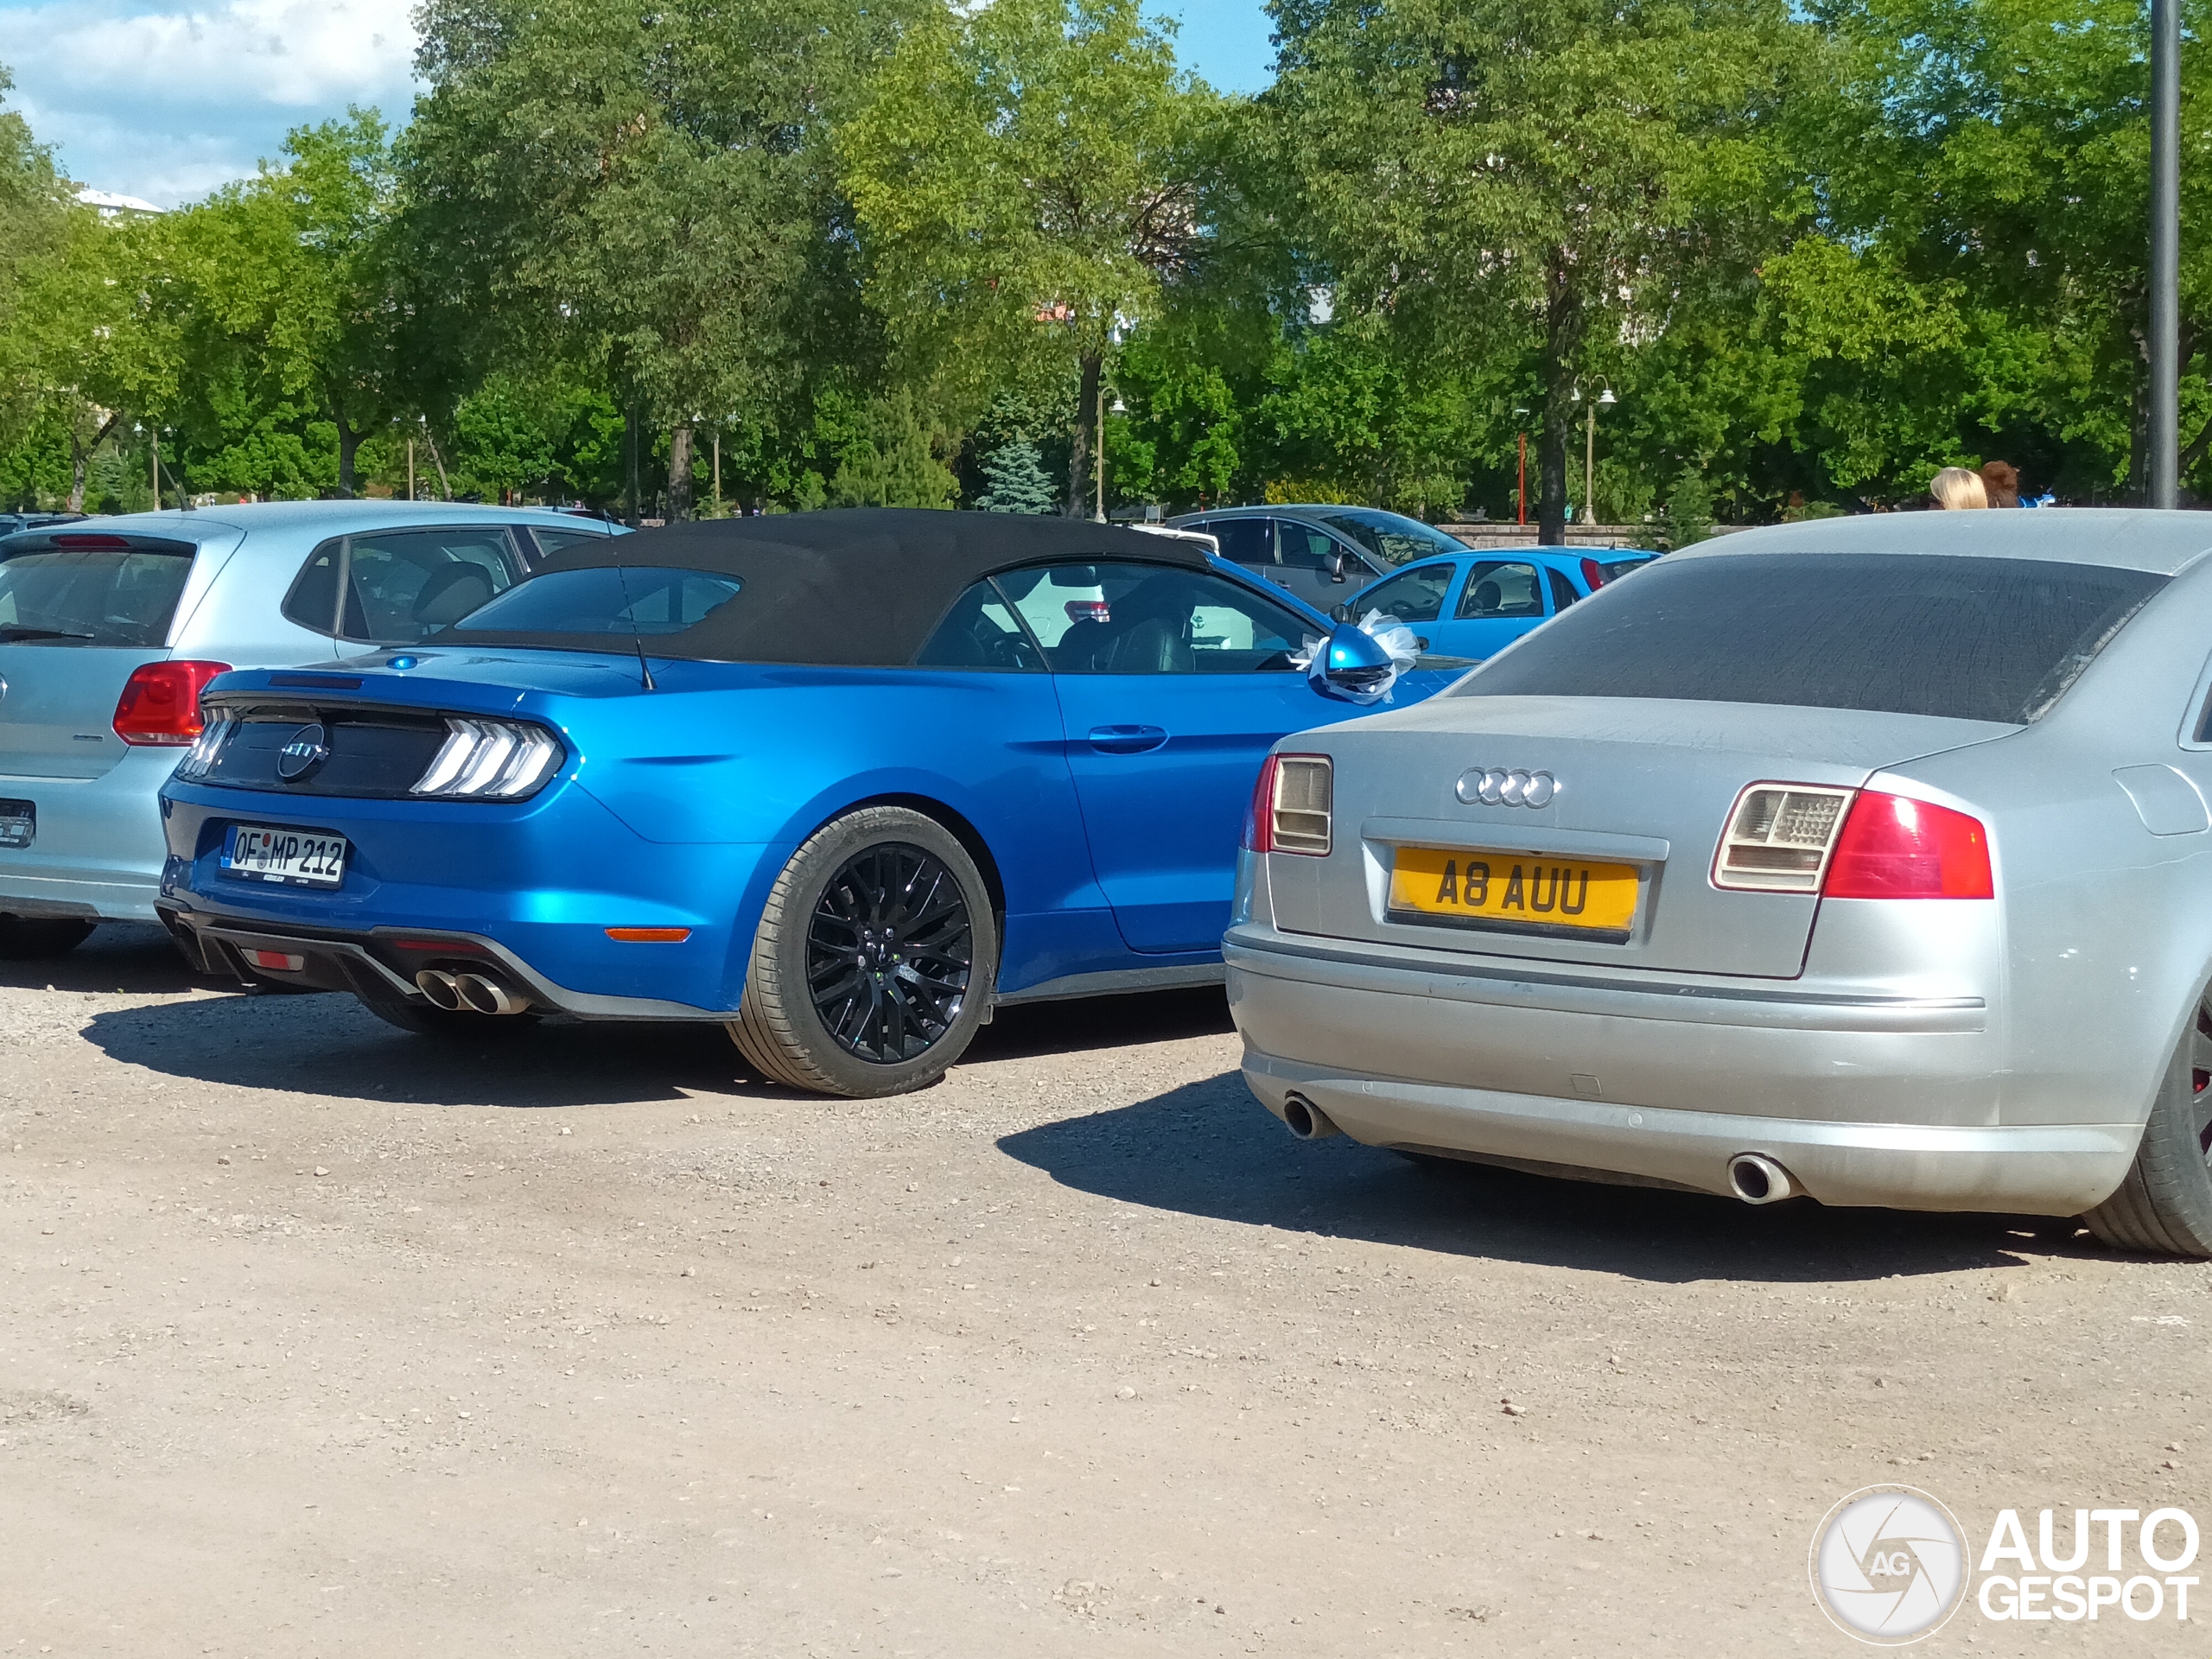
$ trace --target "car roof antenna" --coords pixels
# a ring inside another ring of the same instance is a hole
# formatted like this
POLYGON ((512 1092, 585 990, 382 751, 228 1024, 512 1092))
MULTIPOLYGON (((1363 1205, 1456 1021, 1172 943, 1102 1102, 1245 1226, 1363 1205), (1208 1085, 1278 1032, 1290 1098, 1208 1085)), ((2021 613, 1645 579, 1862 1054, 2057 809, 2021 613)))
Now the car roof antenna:
POLYGON ((618 556, 618 563, 614 568, 625 597, 625 609, 631 620, 633 643, 640 668, 642 689, 647 691, 657 690, 657 684, 643 647, 642 636, 634 611, 634 602, 627 586, 626 573, 618 556))

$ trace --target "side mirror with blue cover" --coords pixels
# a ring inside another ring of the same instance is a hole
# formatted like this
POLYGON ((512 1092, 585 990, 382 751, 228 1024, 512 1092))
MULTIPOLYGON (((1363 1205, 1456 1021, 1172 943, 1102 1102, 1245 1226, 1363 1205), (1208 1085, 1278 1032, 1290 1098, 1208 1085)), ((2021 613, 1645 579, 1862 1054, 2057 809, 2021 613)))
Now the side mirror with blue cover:
POLYGON ((1326 644, 1325 677, 1332 689, 1355 700, 1377 696, 1388 690, 1398 671, 1391 653, 1374 635, 1347 620, 1336 627, 1326 644))

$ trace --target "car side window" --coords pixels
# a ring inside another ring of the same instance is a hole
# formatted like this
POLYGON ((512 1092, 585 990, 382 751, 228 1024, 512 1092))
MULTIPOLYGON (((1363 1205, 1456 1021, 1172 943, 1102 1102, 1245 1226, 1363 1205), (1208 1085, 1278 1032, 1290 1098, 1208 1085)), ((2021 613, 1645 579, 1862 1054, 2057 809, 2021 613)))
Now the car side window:
POLYGON ((580 529, 551 528, 534 525, 529 528, 529 533, 542 554, 548 556, 581 543, 601 543, 609 539, 603 532, 580 529))
POLYGON ((411 531, 351 537, 343 630, 345 638, 379 644, 413 644, 455 622, 512 585, 522 575, 512 545, 502 530, 473 528, 454 531, 411 531))
POLYGON ((960 598, 917 655, 914 666, 948 669, 1039 671, 1045 666, 1037 645, 1007 601, 988 580, 972 585, 960 598))
POLYGON ((1357 604, 1362 613, 1378 608, 1407 624, 1437 621, 1456 568, 1452 563, 1440 563, 1417 566, 1397 575, 1373 588, 1357 604))
POLYGON ((1552 595, 1554 613, 1562 612, 1581 596, 1571 581, 1561 572, 1547 567, 1546 572, 1552 595))
POLYGON ((283 615, 297 625, 326 636, 334 636, 338 631, 338 592, 344 556, 344 543, 342 537, 317 547, 296 580, 281 608, 283 615))
POLYGON ((1545 613, 1536 567, 1522 562, 1482 562, 1471 567, 1457 614, 1459 620, 1515 619, 1541 617, 1545 613))
POLYGON ((383 645, 413 645, 455 622, 516 583, 525 573, 514 543, 502 528, 473 525, 456 529, 392 531, 339 538, 317 549, 304 566, 283 606, 283 614, 301 626, 351 641, 383 645))
POLYGON ((1290 671, 1290 654, 1319 628, 1297 613, 1218 575, 1190 569, 1155 565, 1103 563, 1046 567, 1006 573, 995 581, 1035 632, 1053 671, 1065 673, 1166 674, 1290 671))
POLYGON ((1276 563, 1274 541, 1274 521, 1265 518, 1236 518, 1210 521, 1205 528, 1218 539, 1220 556, 1239 564, 1255 567, 1271 567, 1276 563))
POLYGON ((1323 572, 1332 571, 1340 557, 1347 562, 1347 574, 1356 578, 1365 575, 1363 563, 1319 528, 1292 519, 1280 519, 1276 523, 1280 563, 1286 567, 1323 572))

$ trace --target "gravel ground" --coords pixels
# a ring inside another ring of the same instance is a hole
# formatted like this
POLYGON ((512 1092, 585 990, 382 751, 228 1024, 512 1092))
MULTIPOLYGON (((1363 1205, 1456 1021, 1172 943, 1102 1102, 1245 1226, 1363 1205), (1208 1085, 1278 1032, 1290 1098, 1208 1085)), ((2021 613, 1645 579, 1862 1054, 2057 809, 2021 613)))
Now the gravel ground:
MULTIPOLYGON (((755 1086, 720 1033, 548 1026, 451 1047, 394 1033, 340 997, 239 995, 194 982, 150 931, 107 929, 67 962, 0 969, 0 1655, 1003 1655, 1855 1652, 1813 1605, 1805 1576, 1811 1529, 1834 1501, 1870 1481, 1925 1486, 1983 1537, 1999 1507, 2207 1505, 2208 1268, 2114 1257, 2049 1224, 1738 1205, 1470 1168, 1438 1173, 1342 1140, 1301 1147, 1249 1099, 1219 995, 1184 994, 1005 1014, 944 1085, 895 1103, 832 1103, 755 1086)), ((1923 1651, 2203 1654, 2203 1624, 2001 1626, 1966 1612, 1923 1651)))

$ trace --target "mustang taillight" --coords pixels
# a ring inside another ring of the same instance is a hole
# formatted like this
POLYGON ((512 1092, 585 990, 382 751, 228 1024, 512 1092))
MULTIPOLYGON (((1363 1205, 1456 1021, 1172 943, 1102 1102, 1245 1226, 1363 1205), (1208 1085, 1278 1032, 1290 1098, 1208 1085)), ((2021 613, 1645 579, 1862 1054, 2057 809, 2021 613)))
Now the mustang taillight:
POLYGON ((207 684, 217 676, 230 671, 230 664, 210 661, 173 659, 142 664, 132 671, 122 690, 111 721, 112 730, 129 746, 183 747, 193 743, 203 731, 198 700, 207 684))
POLYGON ((1331 851, 1332 830, 1332 761, 1325 755, 1273 754, 1262 765, 1246 818, 1242 844, 1255 852, 1325 856, 1331 851))
POLYGON ((1964 813, 1920 800, 1865 791, 1853 804, 1830 862, 1824 895, 1832 898, 1886 899, 1993 899, 1993 881, 1986 833, 1980 822, 1964 813))
POLYGON ((1759 783, 1743 790, 1732 808, 1716 855, 1711 878, 1717 887, 1738 890, 1816 893, 1827 897, 1897 899, 1994 897, 1986 829, 1973 817, 1932 804, 1882 792, 1794 784, 1759 783))
POLYGON ((531 793, 544 781, 563 755, 563 745, 545 729, 525 722, 448 716, 448 737, 410 793, 424 797, 479 798, 514 798, 531 793))
POLYGON ((227 739, 237 728, 238 721, 231 710, 219 707, 207 712, 204 727, 176 767, 174 775, 179 781, 192 781, 206 777, 214 765, 227 739))

